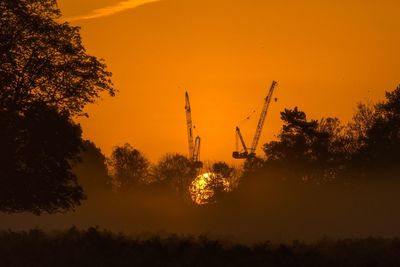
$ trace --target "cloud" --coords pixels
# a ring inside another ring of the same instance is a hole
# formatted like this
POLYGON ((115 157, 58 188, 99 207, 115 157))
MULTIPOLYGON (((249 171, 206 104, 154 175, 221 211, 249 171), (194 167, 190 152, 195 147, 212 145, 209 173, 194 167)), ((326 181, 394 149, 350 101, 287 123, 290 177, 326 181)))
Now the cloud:
POLYGON ((110 16, 123 11, 126 10, 135 8, 147 3, 158 2, 161 0, 126 0, 128 1, 123 1, 116 4, 115 5, 97 9, 94 10, 89 14, 78 16, 73 17, 65 18, 66 21, 71 21, 69 22, 75 21, 93 19, 103 17, 110 16))

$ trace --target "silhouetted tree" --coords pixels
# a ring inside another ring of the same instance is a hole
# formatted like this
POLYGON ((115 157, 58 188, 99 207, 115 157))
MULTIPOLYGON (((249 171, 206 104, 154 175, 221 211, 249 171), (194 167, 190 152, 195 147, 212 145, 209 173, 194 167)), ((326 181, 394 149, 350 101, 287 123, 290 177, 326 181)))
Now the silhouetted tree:
POLYGON ((44 104, 31 105, 25 112, 23 116, 13 113, 0 111, 0 190, 0 211, 7 212, 20 212, 27 211, 39 214, 44 211, 49 213, 68 210, 79 204, 84 195, 82 189, 77 183, 76 177, 72 171, 71 165, 79 160, 78 154, 82 148, 81 128, 70 120, 68 114, 60 114, 55 108, 49 107, 44 104))
POLYGON ((112 152, 110 159, 110 165, 112 169, 114 179, 116 183, 117 187, 123 190, 127 190, 133 187, 147 183, 147 179, 149 175, 149 162, 141 153, 141 152, 127 144, 123 146, 115 147, 112 152))
POLYGON ((367 173, 371 171, 377 172, 388 171, 399 168, 400 160, 400 85, 392 92, 386 92, 386 99, 382 103, 378 103, 370 113, 373 113, 368 116, 369 121, 361 137, 360 146, 354 157, 355 166, 361 167, 361 171, 367 173))
POLYGON ((190 183, 195 178, 196 174, 196 170, 191 161, 186 157, 182 155, 178 154, 166 154, 158 163, 155 167, 155 177, 158 183, 162 183, 166 185, 180 195, 184 195, 187 194, 190 183))
POLYGON ((73 170, 78 178, 78 182, 89 196, 90 199, 91 191, 105 191, 111 189, 111 179, 108 173, 107 163, 106 158, 99 148, 92 142, 86 139, 83 143, 83 148, 80 154, 81 162, 76 165, 73 170))
POLYGON ((286 109, 281 114, 281 118, 284 124, 280 133, 277 141, 273 141, 264 145, 265 152, 268 158, 266 163, 278 166, 285 174, 286 178, 300 178, 304 180, 315 180, 319 182, 326 180, 331 180, 337 177, 338 171, 342 168, 343 160, 343 140, 341 137, 342 128, 338 119, 332 118, 322 119, 321 121, 313 120, 307 120, 305 112, 300 111, 297 107, 292 110, 286 109))
POLYGON ((369 176, 373 173, 378 173, 382 176, 399 169, 400 163, 400 85, 392 92, 386 92, 386 99, 382 102, 375 105, 367 104, 359 104, 353 118, 346 126, 342 126, 339 120, 335 118, 329 118, 318 120, 307 120, 305 113, 295 108, 291 110, 286 109, 280 114, 284 124, 277 140, 263 145, 267 156, 267 160, 262 168, 274 166, 287 178, 300 178, 304 180, 313 180, 317 182, 328 181, 338 178, 357 178, 369 176))
POLYGON ((55 0, 0 0, 0 114, 2 142, 0 153, 2 167, 0 171, 0 210, 9 212, 16 211, 46 212, 65 211, 79 204, 83 196, 82 189, 77 185, 75 176, 71 171, 71 164, 75 162, 82 145, 80 127, 70 120, 71 115, 84 115, 83 108, 88 103, 93 103, 102 92, 115 93, 110 79, 111 75, 104 64, 94 57, 87 54, 81 42, 79 28, 71 26, 67 23, 59 23, 60 13, 55 0))
POLYGON ((55 0, 5 0, 0 2, 0 108, 10 111, 23 112, 36 102, 40 102, 52 106, 56 106, 59 111, 68 111, 71 115, 82 114, 84 106, 88 103, 92 103, 98 98, 100 93, 104 91, 114 95, 115 91, 110 80, 111 73, 106 70, 106 66, 96 58, 87 54, 82 44, 78 27, 73 27, 66 23, 60 23, 56 21, 61 15, 55 0))
POLYGON ((230 178, 234 171, 234 168, 230 167, 226 162, 215 162, 212 166, 211 170, 215 173, 220 175, 225 178, 230 178))
POLYGON ((265 163, 264 159, 263 159, 259 157, 253 157, 246 159, 243 166, 243 171, 244 175, 250 174, 261 170, 264 167, 265 163))
POLYGON ((346 127, 347 145, 348 146, 347 151, 351 154, 355 153, 359 150, 366 145, 367 139, 367 135, 366 137, 368 131, 372 126, 375 120, 377 114, 375 105, 370 104, 358 103, 356 111, 352 119, 346 127))

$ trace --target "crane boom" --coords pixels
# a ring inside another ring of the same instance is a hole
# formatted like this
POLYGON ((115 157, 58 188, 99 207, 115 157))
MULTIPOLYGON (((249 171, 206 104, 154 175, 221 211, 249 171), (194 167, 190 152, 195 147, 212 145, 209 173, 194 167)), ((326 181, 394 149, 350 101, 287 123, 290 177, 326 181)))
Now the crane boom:
POLYGON ((190 103, 188 91, 185 94, 185 106, 186 116, 187 128, 188 140, 189 154, 189 158, 192 159, 194 154, 193 155, 194 150, 193 135, 193 129, 192 120, 190 103))
POLYGON ((248 158, 249 156, 248 149, 245 143, 244 139, 242 135, 239 127, 236 127, 236 152, 235 150, 232 154, 233 158, 239 159, 248 158), (239 141, 240 140, 242 147, 242 148, 240 151, 238 145, 239 141))
POLYGON ((250 151, 251 155, 253 153, 255 153, 261 134, 262 130, 268 111, 272 98, 273 93, 277 83, 276 81, 273 81, 268 94, 265 100, 264 104, 256 130, 253 140, 252 145, 250 151))
POLYGON ((236 135, 238 139, 239 137, 240 143, 241 141, 243 151, 246 153, 248 153, 248 150, 243 137, 242 135, 239 127, 236 127, 236 135))

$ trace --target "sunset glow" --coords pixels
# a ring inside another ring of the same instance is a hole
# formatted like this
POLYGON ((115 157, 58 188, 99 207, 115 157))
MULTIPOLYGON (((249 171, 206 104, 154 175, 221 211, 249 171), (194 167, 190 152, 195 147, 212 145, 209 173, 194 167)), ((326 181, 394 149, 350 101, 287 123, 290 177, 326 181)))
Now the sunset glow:
POLYGON ((191 184, 189 191, 193 202, 199 205, 203 205, 208 204, 215 194, 215 187, 220 187, 223 191, 227 192, 231 190, 230 182, 225 178, 224 178, 219 175, 214 173, 208 172, 209 173, 204 173, 196 177, 191 184))
MULTIPOLYGON (((86 137, 100 146, 106 154, 110 153, 113 146, 127 142, 145 152, 155 162, 165 153, 174 151, 185 154, 187 149, 185 115, 181 97, 186 90, 190 91, 192 106, 202 108, 193 110, 193 119, 196 123, 196 134, 202 137, 202 159, 232 161, 231 154, 235 146, 235 128, 252 111, 261 106, 273 79, 281 83, 275 95, 278 99, 268 116, 257 153, 263 155, 262 144, 275 138, 281 125, 279 113, 286 107, 298 106, 312 117, 317 118, 330 114, 345 121, 350 119, 358 102, 366 100, 377 101, 382 99, 385 90, 390 90, 397 85, 400 74, 400 22, 397 18, 400 5, 399 1, 313 1, 205 0, 166 0, 135 6, 148 1, 122 2, 118 0, 97 1, 87 0, 78 5, 76 1, 60 0, 59 5, 65 18, 93 18, 72 22, 82 28, 83 41, 89 53, 104 59, 113 75, 113 81, 120 92, 114 99, 106 98, 98 104, 86 107, 91 118, 79 118, 86 137)), ((257 115, 241 128, 245 140, 252 140, 257 122, 257 115)))

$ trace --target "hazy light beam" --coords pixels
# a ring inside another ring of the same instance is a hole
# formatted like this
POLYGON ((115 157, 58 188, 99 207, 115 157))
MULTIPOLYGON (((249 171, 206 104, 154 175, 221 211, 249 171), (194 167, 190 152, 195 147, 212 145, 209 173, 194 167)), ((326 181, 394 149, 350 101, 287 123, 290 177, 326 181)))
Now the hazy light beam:
POLYGON ((110 6, 93 10, 92 13, 85 15, 78 16, 66 18, 65 20, 68 21, 76 21, 92 19, 103 17, 110 16, 128 9, 133 9, 140 6, 144 4, 155 2, 159 2, 161 0, 129 0, 121 2, 120 2, 112 6, 110 6))

